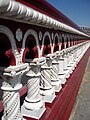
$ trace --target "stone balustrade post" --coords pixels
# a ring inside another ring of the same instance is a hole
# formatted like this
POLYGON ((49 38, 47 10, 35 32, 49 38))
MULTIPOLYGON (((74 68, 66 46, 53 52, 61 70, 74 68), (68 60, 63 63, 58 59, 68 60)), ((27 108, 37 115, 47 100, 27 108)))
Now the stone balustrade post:
POLYGON ((58 73, 60 81, 61 81, 61 84, 65 84, 66 81, 66 77, 64 73, 64 63, 63 52, 60 52, 59 55, 59 73, 58 73))
POLYGON ((70 53, 70 60, 72 61, 70 61, 68 66, 71 66, 72 68, 72 70, 74 70, 76 66, 75 58, 76 54, 76 51, 73 49, 70 53))
POLYGON ((39 119, 45 111, 45 104, 42 100, 40 93, 40 80, 41 74, 40 72, 42 63, 42 59, 38 59, 40 58, 33 60, 34 61, 26 60, 26 62, 30 62, 29 64, 30 68, 28 73, 26 74, 28 78, 27 87, 27 95, 21 108, 21 111, 23 115, 29 117, 37 119, 39 119))
POLYGON ((68 53, 68 63, 67 67, 70 71, 70 75, 71 74, 76 66, 74 60, 74 53, 73 55, 74 48, 71 48, 68 53))
POLYGON ((69 67, 68 66, 68 57, 69 55, 66 50, 63 57, 64 59, 64 65, 63 63, 64 66, 63 67, 64 73, 67 79, 68 77, 69 79, 69 77, 72 72, 71 68, 69 67))
POLYGON ((73 60, 76 65, 77 65, 80 60, 84 54, 85 52, 83 50, 83 46, 85 45, 80 45, 82 44, 78 45, 77 45, 73 53, 74 55, 74 60, 73 60))
POLYGON ((78 64, 78 59, 77 61, 78 57, 78 48, 76 47, 73 52, 74 54, 74 60, 73 60, 76 65, 78 64))
POLYGON ((81 47, 81 58, 82 58, 88 48, 87 44, 89 43, 83 43, 83 45, 81 47))
POLYGON ((58 76, 59 72, 59 57, 57 51, 55 54, 54 52, 52 56, 53 60, 52 58, 52 63, 51 76, 51 83, 56 92, 59 92, 62 88, 61 84, 62 84, 60 79, 59 78, 59 74, 58 76))
POLYGON ((20 81, 21 81, 21 78, 24 73, 28 71, 28 66, 27 64, 24 64, 16 66, 11 66, 7 68, 4 69, 0 67, 0 76, 2 77, 3 81, 2 87, 1 88, 3 92, 2 100, 3 102, 4 111, 3 115, 2 120, 22 120, 24 119, 21 113, 20 108, 20 99, 19 90, 21 89, 22 85, 20 81))
POLYGON ((51 75, 52 61, 52 56, 51 58, 50 54, 46 56, 46 60, 43 61, 45 61, 43 65, 41 67, 41 77, 40 88, 40 92, 42 96, 43 101, 47 102, 52 103, 53 99, 54 101, 55 95, 55 91, 52 86, 51 83, 51 75))
POLYGON ((76 60, 77 64, 80 60, 82 56, 82 54, 81 47, 83 46, 78 46, 77 51, 77 55, 76 60))

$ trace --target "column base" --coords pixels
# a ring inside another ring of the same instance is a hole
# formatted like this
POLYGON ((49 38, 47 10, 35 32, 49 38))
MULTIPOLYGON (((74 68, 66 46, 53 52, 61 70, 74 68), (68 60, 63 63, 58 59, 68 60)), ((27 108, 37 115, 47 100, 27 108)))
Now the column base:
MULTIPOLYGON (((34 110, 26 108, 24 105, 21 107, 21 111, 22 115, 28 117, 36 119, 40 119, 41 115, 42 116, 46 109, 45 106, 44 102, 43 105, 41 108, 37 109, 32 109, 34 110)), ((31 104, 33 104, 35 106, 32 102, 31 104)))
POLYGON ((55 91, 56 92, 58 92, 62 89, 61 82, 59 79, 53 79, 52 81, 51 79, 51 84, 55 91))
POLYGON ((67 66, 67 70, 68 69, 70 74, 72 74, 73 70, 73 67, 71 66, 67 66))
POLYGON ((76 62, 72 62, 70 65, 74 68, 71 68, 74 70, 76 66, 76 62))
MULTIPOLYGON (((4 117, 3 115, 1 120, 11 120, 11 118, 4 118, 4 117)), ((19 119, 18 117, 17 120, 26 120, 27 119, 25 119, 21 116, 19 119)), ((15 118, 12 119, 15 120, 16 120, 17 119, 13 119, 15 118)))
POLYGON ((66 78, 69 78, 70 74, 70 71, 68 69, 64 69, 64 73, 66 78))
POLYGON ((42 97, 42 100, 45 102, 52 103, 56 96, 55 97, 55 92, 53 88, 51 89, 40 89, 40 93, 42 97))
POLYGON ((59 74, 59 78, 61 82, 61 84, 65 84, 66 82, 66 78, 64 74, 59 74))

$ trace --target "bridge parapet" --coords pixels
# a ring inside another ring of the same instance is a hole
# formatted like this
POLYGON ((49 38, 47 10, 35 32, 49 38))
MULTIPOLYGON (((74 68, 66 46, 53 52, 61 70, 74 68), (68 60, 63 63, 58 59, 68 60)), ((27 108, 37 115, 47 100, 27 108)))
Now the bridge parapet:
POLYGON ((2 80, 3 78, 3 83, 1 89, 2 89, 4 94, 3 95, 2 99, 4 108, 4 113, 2 119, 4 120, 8 119, 9 120, 21 119, 23 118, 21 114, 21 113, 25 116, 30 116, 28 117, 39 119, 45 111, 46 109, 45 103, 53 104, 53 102, 56 98, 56 93, 59 94, 63 88, 63 84, 66 84, 69 77, 72 74, 78 63, 81 59, 90 45, 89 41, 88 40, 90 36, 81 31, 76 27, 69 26, 69 24, 61 22, 54 17, 49 15, 44 12, 39 11, 40 9, 41 8, 36 9, 29 4, 31 3, 26 2, 23 0, 10 0, 4 1, 6 0, 1 0, 0 3, 0 75, 2 80), (28 79, 27 82, 27 95, 22 106, 20 112, 20 103, 19 90, 22 88, 21 81, 23 75, 28 79), (16 108, 11 109, 15 104, 16 108), (13 113, 15 109, 16 113, 13 113))

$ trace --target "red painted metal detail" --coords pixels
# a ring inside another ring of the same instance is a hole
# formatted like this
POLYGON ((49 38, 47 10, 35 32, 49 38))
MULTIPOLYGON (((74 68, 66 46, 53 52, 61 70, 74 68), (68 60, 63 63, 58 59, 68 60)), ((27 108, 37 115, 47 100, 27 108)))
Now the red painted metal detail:
POLYGON ((14 55, 12 51, 12 49, 8 49, 10 50, 7 50, 5 54, 7 57, 8 58, 10 58, 10 64, 11 66, 16 65, 16 63, 15 65, 16 61, 14 55))

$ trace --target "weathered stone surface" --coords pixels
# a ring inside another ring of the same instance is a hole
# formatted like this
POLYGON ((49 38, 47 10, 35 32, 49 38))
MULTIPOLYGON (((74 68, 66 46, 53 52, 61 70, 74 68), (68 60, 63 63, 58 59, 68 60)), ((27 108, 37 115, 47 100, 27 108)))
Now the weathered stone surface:
POLYGON ((72 112, 72 113, 69 120, 90 120, 90 58, 89 58, 85 72, 82 82, 81 86, 80 87, 78 95, 73 109, 72 112))

